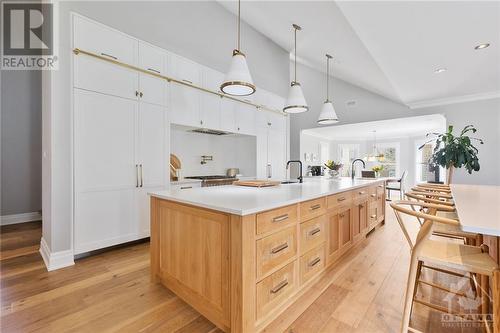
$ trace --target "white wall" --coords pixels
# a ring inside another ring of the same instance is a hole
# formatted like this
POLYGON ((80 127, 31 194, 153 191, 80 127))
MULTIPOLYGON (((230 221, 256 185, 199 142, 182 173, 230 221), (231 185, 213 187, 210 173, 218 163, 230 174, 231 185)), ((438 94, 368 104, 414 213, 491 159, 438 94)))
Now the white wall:
MULTIPOLYGON (((363 122, 432 114, 441 114, 445 116, 448 124, 454 125, 457 130, 461 130, 465 125, 474 124, 478 130, 477 135, 485 140, 485 144, 478 147, 481 170, 470 175, 463 169, 457 171, 452 182, 468 184, 483 184, 500 185, 500 156, 499 152, 500 142, 500 99, 491 99, 418 109, 412 110, 405 106, 338 79, 334 79, 332 88, 334 105, 340 120, 338 125, 363 122), (352 108, 346 106, 346 101, 356 100, 356 107, 352 108)), ((301 84, 306 99, 310 108, 309 112, 290 116, 290 124, 291 158, 299 158, 300 152, 300 134, 303 129, 318 127, 316 122, 324 99, 324 74, 309 67, 298 64, 298 80, 301 84)))
POLYGON ((246 177, 256 176, 256 136, 234 135, 225 135, 219 136, 188 132, 187 130, 171 127, 171 153, 175 154, 181 161, 183 176, 214 175, 225 175, 228 168, 239 168, 242 175, 246 177), (213 155, 213 161, 208 161, 205 165, 200 164, 202 155, 213 155))
MULTIPOLYGON (((43 207, 44 215, 43 236, 52 252, 72 250, 72 120, 70 96, 71 43, 70 11, 73 11, 110 26, 219 71, 226 72, 228 68, 235 42, 236 17, 215 2, 197 1, 120 1, 60 1, 59 6, 59 71, 43 72, 43 105, 44 139, 42 168, 46 171, 43 186, 43 207)), ((242 22, 242 49, 247 55, 250 70, 256 84, 279 95, 286 95, 289 79, 289 54, 270 40, 242 22)))

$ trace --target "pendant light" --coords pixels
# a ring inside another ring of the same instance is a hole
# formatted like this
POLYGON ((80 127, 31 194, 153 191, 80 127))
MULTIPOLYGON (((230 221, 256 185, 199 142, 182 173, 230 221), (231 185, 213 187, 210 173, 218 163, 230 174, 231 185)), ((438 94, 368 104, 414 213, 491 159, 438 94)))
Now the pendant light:
POLYGON ((301 30, 301 27, 293 23, 294 33, 294 45, 295 43, 294 52, 294 80, 292 81, 287 100, 283 109, 284 113, 299 113, 308 111, 308 107, 306 102, 299 82, 297 82, 297 30, 301 30))
POLYGON ((245 54, 241 52, 240 43, 240 20, 241 0, 239 0, 238 4, 237 45, 237 49, 233 50, 233 54, 229 70, 225 77, 224 81, 220 87, 221 91, 228 95, 241 96, 247 96, 253 94, 256 90, 256 88, 251 77, 246 60, 245 54))
POLYGON ((329 99, 329 77, 330 79, 329 70, 329 62, 332 56, 326 53, 327 63, 327 74, 326 95, 326 99, 323 105, 317 122, 320 125, 328 125, 337 123, 339 121, 332 102, 329 99))
POLYGON ((369 162, 373 162, 377 161, 381 162, 385 160, 385 158, 384 154, 380 153, 378 150, 377 145, 377 141, 376 130, 373 131, 374 135, 374 144, 372 150, 372 152, 366 156, 366 160, 369 162))

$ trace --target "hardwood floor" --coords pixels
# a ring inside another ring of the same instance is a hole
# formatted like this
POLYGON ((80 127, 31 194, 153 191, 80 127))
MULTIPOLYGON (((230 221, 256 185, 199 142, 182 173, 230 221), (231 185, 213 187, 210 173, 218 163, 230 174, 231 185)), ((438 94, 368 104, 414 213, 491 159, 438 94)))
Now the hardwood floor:
MULTIPOLYGON (((143 243, 116 249, 76 261, 74 266, 48 273, 38 252, 41 230, 41 222, 33 222, 17 225, 5 226, 0 228, 1 312, 1 332, 201 332, 221 332, 215 326, 168 290, 158 284, 151 283, 149 277, 149 243, 143 243)), ((352 251, 306 294, 266 328, 264 332, 399 332, 408 267, 409 249, 389 207, 386 224, 376 230, 353 251, 352 251)), ((480 328, 455 326, 448 328, 442 326, 440 313, 415 304, 412 320, 414 328, 428 332, 479 332, 480 328)), ((443 292, 420 285, 418 295, 426 300, 450 302, 456 307, 460 306, 456 297, 448 299, 443 292)), ((427 280, 448 285, 458 282, 443 274, 424 269, 423 277, 427 280)), ((467 306, 476 305, 470 299, 467 306)))

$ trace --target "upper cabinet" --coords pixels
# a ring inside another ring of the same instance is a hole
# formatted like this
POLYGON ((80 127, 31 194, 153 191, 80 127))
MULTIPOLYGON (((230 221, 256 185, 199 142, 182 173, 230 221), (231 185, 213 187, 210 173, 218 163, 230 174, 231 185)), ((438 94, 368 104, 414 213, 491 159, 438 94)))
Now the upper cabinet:
MULTIPOLYGON (((143 73, 139 73, 139 86, 138 91, 140 99, 143 102, 164 106, 166 105, 166 92, 165 85, 167 84, 164 79, 143 73)), ((165 75, 165 67, 166 53, 162 50, 144 42, 139 42, 138 48, 139 60, 139 67, 153 74, 165 75)))
POLYGON ((269 111, 270 110, 282 110, 284 103, 284 99, 277 95, 267 91, 261 88, 256 96, 256 103, 265 107, 257 114, 257 126, 260 128, 270 128, 270 129, 283 132, 286 131, 286 116, 277 112, 269 111))
MULTIPOLYGON (((201 102, 199 90, 180 84, 170 84, 170 119, 172 123, 189 126, 200 126, 200 108, 201 102)), ((202 78, 200 65, 183 57, 177 55, 171 54, 168 69, 169 76, 186 83, 200 86, 202 78)))
MULTIPOLYGON (((205 92, 201 92, 201 104, 199 125, 202 127, 212 129, 219 129, 221 126, 221 108, 222 98, 217 95, 205 92)), ((224 78, 224 74, 210 68, 203 66, 202 70, 203 84, 202 83, 203 88, 213 91, 220 91, 220 85, 224 78)))
MULTIPOLYGON (((83 56, 74 57, 74 86, 79 88, 131 99, 137 99, 136 95, 138 87, 137 77, 138 73, 135 71, 115 64, 91 57, 83 56)), ((78 16, 74 16, 73 35, 73 47, 99 55, 106 59, 117 61, 133 65, 137 65, 138 44, 137 40, 111 28, 102 25, 78 16)))

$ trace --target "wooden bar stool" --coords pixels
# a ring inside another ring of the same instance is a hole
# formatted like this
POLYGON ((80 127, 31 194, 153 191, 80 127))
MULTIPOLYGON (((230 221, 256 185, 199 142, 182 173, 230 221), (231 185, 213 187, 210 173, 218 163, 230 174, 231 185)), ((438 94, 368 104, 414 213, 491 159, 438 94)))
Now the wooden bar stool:
POLYGON ((448 186, 445 187, 429 186, 426 184, 418 184, 414 187, 421 190, 422 191, 437 192, 442 193, 446 193, 451 194, 451 188, 448 186))
MULTIPOLYGON (((418 284, 424 282, 420 280, 421 269, 424 264, 443 267, 453 270, 457 270, 474 274, 481 276, 482 286, 479 290, 481 298, 481 313, 489 313, 490 299, 488 281, 491 276, 493 280, 493 296, 494 309, 498 309, 500 281, 500 269, 494 260, 485 252, 485 248, 459 244, 454 242, 445 242, 430 239, 436 222, 459 227, 458 221, 421 212, 420 210, 428 211, 435 209, 445 209, 446 206, 413 201, 397 201, 390 204, 394 211, 398 222, 410 246, 411 258, 407 284, 401 332, 420 332, 409 326, 412 311, 413 303, 418 303, 438 311, 457 315, 447 308, 420 300, 415 298, 418 284), (411 238, 405 224, 407 220, 424 220, 419 230, 415 240, 411 238)), ((499 325, 498 311, 494 311, 493 325, 495 333, 497 333, 499 325)), ((489 325, 484 316, 483 317, 487 330, 491 331, 489 325)), ((438 287, 443 290, 454 293, 446 287, 438 287)))

